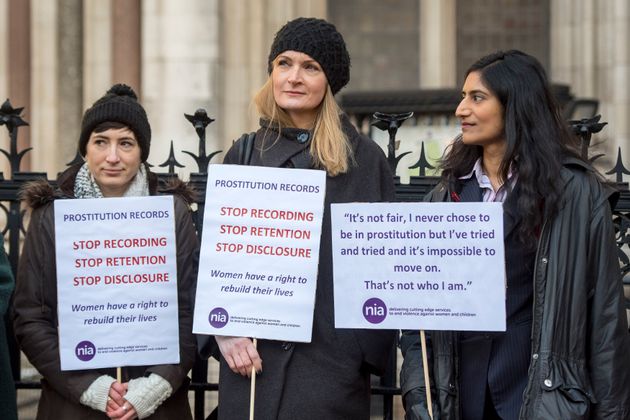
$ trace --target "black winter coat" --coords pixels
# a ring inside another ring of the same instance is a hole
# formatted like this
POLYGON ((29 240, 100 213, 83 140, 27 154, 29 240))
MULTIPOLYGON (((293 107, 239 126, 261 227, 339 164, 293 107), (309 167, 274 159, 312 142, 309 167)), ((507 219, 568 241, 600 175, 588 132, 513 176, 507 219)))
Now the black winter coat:
MULTIPOLYGON (((383 373, 396 334, 392 331, 336 329, 334 325, 332 255, 330 203, 392 201, 394 197, 393 178, 381 148, 370 139, 359 135, 348 120, 343 118, 343 128, 351 143, 355 161, 348 172, 334 177, 328 176, 326 182, 325 209, 322 230, 312 339, 311 343, 290 343, 267 340, 258 340, 258 351, 263 361, 263 371, 256 379, 255 419, 316 420, 369 419, 370 387, 370 373, 383 373)), ((290 160, 305 150, 309 144, 297 142, 310 132, 291 128, 282 130, 282 135, 276 140, 278 133, 271 128, 261 127, 256 134, 255 146, 250 164, 271 167, 298 167, 290 160), (266 134, 267 138, 262 154, 262 139, 266 134)), ((250 380, 230 371, 225 361, 221 360, 219 387, 219 420, 247 419, 249 406, 250 380)), ((239 163, 239 141, 227 153, 224 163, 239 163)))
MULTIPOLYGON (((555 218, 545 222, 538 242, 534 275, 534 296, 531 356, 527 385, 519 418, 523 420, 577 419, 630 419, 630 338, 624 305, 623 292, 613 228, 610 202, 615 196, 611 190, 603 186, 589 169, 576 160, 569 160, 562 171, 563 192, 561 208, 555 218)), ((432 331, 430 345, 431 389, 440 420, 461 419, 458 394, 458 333, 450 331, 432 331)), ((401 385, 408 419, 423 418, 417 414, 427 410, 418 332, 404 331, 401 340, 401 348, 405 357, 401 374, 401 385)), ((428 201, 449 201, 450 193, 441 184, 429 194, 428 201)))

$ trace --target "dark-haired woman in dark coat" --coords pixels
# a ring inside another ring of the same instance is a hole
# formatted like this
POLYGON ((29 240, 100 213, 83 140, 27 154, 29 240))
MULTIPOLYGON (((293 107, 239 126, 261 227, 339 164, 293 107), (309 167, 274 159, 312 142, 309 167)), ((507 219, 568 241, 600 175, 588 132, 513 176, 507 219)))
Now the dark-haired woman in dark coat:
MULTIPOLYGON (((442 181, 427 197, 427 201, 503 201, 506 269, 506 331, 499 333, 440 331, 430 331, 429 360, 434 419, 515 419, 528 420, 569 419, 630 419, 630 344, 611 210, 617 194, 605 184, 591 166, 578 157, 575 140, 568 131, 553 97, 544 71, 537 59, 518 51, 507 51, 484 56, 468 70, 456 116, 461 120, 462 134, 450 147, 441 163, 442 181)), ((404 361, 401 373, 401 384, 407 419, 428 419, 418 331, 404 331, 401 340, 404 361)))
POLYGON ((192 418, 188 401, 188 373, 194 362, 196 348, 192 328, 192 314, 190 292, 194 286, 194 270, 193 257, 197 250, 197 239, 189 208, 192 196, 183 183, 173 184, 169 190, 158 189, 157 176, 149 171, 146 161, 149 154, 151 132, 147 117, 134 92, 126 85, 115 85, 84 114, 79 149, 86 162, 71 166, 58 177, 56 190, 44 181, 29 184, 23 192, 23 197, 32 212, 18 270, 14 303, 14 328, 19 344, 29 360, 42 376, 42 391, 37 414, 37 420, 78 419, 174 419, 183 420, 192 418), (176 243, 179 347, 179 364, 122 367, 122 383, 116 380, 116 368, 62 371, 60 364, 57 307, 57 285, 55 247, 54 202, 58 198, 73 199, 112 197, 139 197, 158 194, 173 194, 176 243))

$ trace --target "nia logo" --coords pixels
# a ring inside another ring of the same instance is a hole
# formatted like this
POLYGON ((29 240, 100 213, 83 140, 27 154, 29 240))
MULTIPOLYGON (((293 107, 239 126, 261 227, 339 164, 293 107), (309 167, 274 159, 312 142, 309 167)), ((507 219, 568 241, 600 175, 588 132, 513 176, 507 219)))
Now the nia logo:
POLYGON ((227 311, 224 308, 218 307, 210 311, 209 316, 209 324, 215 328, 223 328, 227 324, 229 320, 229 316, 227 311))
POLYGON ((94 358, 96 353, 96 349, 95 345, 91 342, 86 340, 79 342, 75 348, 75 354, 78 359, 82 361, 89 361, 94 358))
POLYGON ((385 304, 381 299, 377 298, 370 298, 364 303, 363 308, 363 315, 365 319, 369 322, 373 324, 377 324, 382 322, 386 318, 387 312, 387 308, 385 304))

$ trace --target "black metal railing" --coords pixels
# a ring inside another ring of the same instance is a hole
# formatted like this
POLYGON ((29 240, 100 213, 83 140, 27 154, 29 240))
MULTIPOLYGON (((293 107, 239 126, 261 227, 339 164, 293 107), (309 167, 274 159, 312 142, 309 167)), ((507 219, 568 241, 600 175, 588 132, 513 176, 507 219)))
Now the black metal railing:
MULTIPOLYGON (((7 180, 0 172, 0 208, 5 213, 6 225, 1 229, 7 243, 9 261, 15 274, 18 262, 20 245, 25 231, 18 193, 23 183, 37 179, 46 179, 53 185, 55 180, 48 180, 45 173, 23 172, 20 167, 22 159, 31 149, 17 150, 18 129, 28 124, 21 117, 22 108, 13 108, 8 99, 0 108, 0 126, 7 126, 10 142, 9 151, 0 150, 10 164, 10 176, 7 180)), ((198 153, 180 151, 194 159, 198 171, 191 173, 189 181, 199 193, 194 220, 200 238, 201 234, 207 172, 208 165, 221 150, 206 154, 206 129, 213 121, 202 108, 185 117, 196 131, 199 141, 198 153)), ((623 176, 630 174, 623 164, 619 150, 615 166, 605 174, 614 175, 618 187, 621 191, 621 197, 615 209, 614 220, 616 228, 620 259, 624 276, 630 273, 630 261, 626 252, 630 243, 630 219, 626 216, 630 209, 630 194, 627 183, 623 183, 623 176)), ((411 176, 409 184, 401 184, 399 178, 395 178, 397 199, 401 201, 419 201, 436 183, 438 178, 425 176, 427 170, 434 169, 426 158, 423 143, 417 161, 410 169, 418 168, 420 176, 411 176)), ((402 114, 374 113, 373 127, 388 131, 389 137, 387 156, 391 169, 395 172, 403 156, 412 152, 396 155, 397 145, 396 135, 399 128, 414 112, 409 112, 402 114)), ((388 370, 378 383, 372 385, 372 393, 382 397, 383 420, 393 419, 393 398, 401 393, 396 381, 397 372, 396 352, 392 353, 388 370)), ((204 419, 205 392, 218 390, 218 383, 207 383, 208 361, 198 359, 192 371, 191 391, 194 395, 194 419, 204 419)), ((37 389, 41 387, 39 382, 23 380, 20 368, 20 354, 14 339, 11 323, 6 320, 13 373, 17 389, 37 389)), ((587 156, 591 135, 604 127, 598 118, 570 122, 583 142, 583 155, 587 156)), ((159 167, 168 171, 157 175, 162 180, 176 176, 175 169, 185 167, 175 157, 174 146, 171 140, 169 156, 159 167)), ((432 107, 429 112, 453 112, 443 107, 432 107)), ((82 158, 77 155, 70 165, 82 158)), ((602 155, 591 157, 592 161, 599 159, 602 155)), ((626 303, 630 310, 630 302, 626 303)))

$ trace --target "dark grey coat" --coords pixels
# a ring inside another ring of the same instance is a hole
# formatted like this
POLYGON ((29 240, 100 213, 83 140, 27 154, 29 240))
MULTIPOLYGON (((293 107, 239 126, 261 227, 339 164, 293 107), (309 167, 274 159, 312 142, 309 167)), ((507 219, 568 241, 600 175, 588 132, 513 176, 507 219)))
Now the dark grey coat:
MULTIPOLYGON (((79 419, 86 420, 107 419, 106 414, 81 404, 79 400, 84 391, 100 376, 106 374, 116 378, 116 369, 100 369, 61 371, 58 346, 57 319, 57 292, 54 229, 54 210, 53 203, 56 198, 73 198, 74 180, 80 165, 67 169, 58 180, 59 189, 53 190, 45 180, 30 184, 23 193, 23 197, 33 210, 18 269, 13 309, 15 334, 21 348, 29 360, 42 375, 42 392, 38 407, 37 419, 79 419)), ((197 239, 188 204, 193 197, 183 183, 179 183, 169 190, 160 193, 174 194, 176 243, 177 255, 180 363, 176 365, 134 366, 122 368, 123 381, 156 373, 169 382, 173 389, 173 394, 163 402, 148 419, 192 419, 187 394, 189 380, 187 376, 194 362, 196 349, 192 328, 192 318, 191 291, 194 287, 195 277, 193 258, 198 248, 197 239)), ((158 194, 156 175, 149 174, 149 188, 152 195, 158 194)))
MULTIPOLYGON (((330 203, 392 201, 394 196, 393 179, 382 150, 370 139, 359 135, 344 117, 343 127, 351 142, 356 163, 347 173, 333 177, 328 176, 326 183, 325 210, 322 230, 312 343, 288 343, 266 340, 258 340, 258 351, 263 361, 263 372, 257 377, 255 418, 263 420, 314 420, 369 419, 370 373, 382 373, 395 339, 394 331, 334 329, 332 258, 330 203)), ((285 129, 276 142, 277 132, 262 127, 257 133, 251 165, 274 167, 294 167, 290 160, 307 148, 309 143, 299 143, 296 139, 308 131, 296 129, 285 129), (260 152, 264 135, 268 136, 263 153, 260 152)), ((233 373, 223 359, 221 361, 219 388, 219 418, 225 420, 248 419, 250 385, 249 379, 233 373)), ((238 142, 227 153, 224 163, 239 163, 238 142)))
POLYGON ((10 264, 4 249, 4 238, 0 235, 0 406, 3 420, 17 420, 16 393, 11 368, 9 351, 5 326, 5 318, 14 286, 14 280, 10 264))
MULTIPOLYGON (((544 223, 538 244, 534 274, 534 301, 530 367, 519 418, 525 420, 571 419, 630 419, 630 339, 624 306, 623 293, 609 199, 613 196, 612 191, 602 185, 589 169, 576 160, 571 160, 562 171, 563 191, 562 204, 557 217, 544 223)), ((441 420, 453 420, 461 418, 459 403, 457 349, 458 337, 456 332, 432 331, 431 336, 431 349, 430 371, 435 405, 441 420)), ((401 339, 401 347, 405 356, 401 377, 401 387, 407 410, 407 419, 426 418, 426 405, 419 340, 416 332, 404 332, 401 339)), ((439 185, 430 196, 431 201, 449 201, 450 193, 439 185)))

